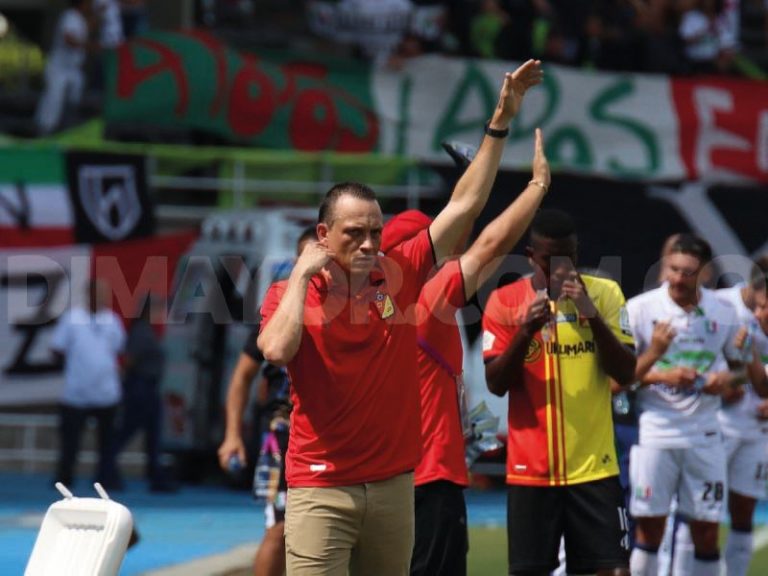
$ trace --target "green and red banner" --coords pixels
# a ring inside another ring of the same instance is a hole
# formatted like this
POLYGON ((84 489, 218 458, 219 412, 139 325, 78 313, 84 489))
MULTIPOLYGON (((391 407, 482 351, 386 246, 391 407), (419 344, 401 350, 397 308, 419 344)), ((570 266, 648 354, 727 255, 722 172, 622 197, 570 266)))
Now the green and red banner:
POLYGON ((379 139, 377 118, 370 93, 369 70, 363 65, 300 61, 235 52, 207 33, 193 31, 174 33, 155 33, 132 41, 111 55, 110 90, 106 113, 108 120, 178 125, 194 128, 263 147, 312 151, 325 150, 364 152, 375 150, 379 139))
MULTIPOLYGON (((238 53, 204 32, 156 32, 127 43, 112 56, 107 115, 108 122, 178 126, 207 132, 229 140, 265 148, 302 151, 369 152, 412 157, 429 162, 448 163, 439 142, 450 139, 476 143, 494 107, 503 73, 516 67, 515 63, 429 56, 412 59, 398 72, 329 59, 238 53)), ((658 75, 603 73, 545 64, 546 81, 530 93, 514 126, 502 165, 510 169, 527 169, 532 153, 534 127, 543 128, 549 156, 562 170, 624 179, 661 180, 725 180, 768 181, 768 84, 727 78, 680 79, 658 75)))

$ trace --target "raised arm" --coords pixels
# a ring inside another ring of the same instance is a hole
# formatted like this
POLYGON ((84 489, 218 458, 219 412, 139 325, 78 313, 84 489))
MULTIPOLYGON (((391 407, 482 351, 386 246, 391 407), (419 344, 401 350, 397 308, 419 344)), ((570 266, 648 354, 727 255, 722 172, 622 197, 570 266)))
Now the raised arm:
MULTIPOLYGON (((431 225, 429 231, 438 261, 450 255, 464 230, 475 220, 485 206, 494 182, 501 159, 506 139, 486 135, 475 158, 459 180, 446 207, 440 212, 431 225)), ((540 83, 543 75, 540 60, 528 60, 512 73, 506 73, 499 100, 489 124, 491 130, 506 131, 519 109, 526 91, 531 87, 540 83)))
POLYGON ((301 341, 304 319, 304 308, 309 283, 312 277, 330 262, 333 254, 325 247, 316 242, 309 242, 299 256, 288 280, 285 291, 273 315, 265 319, 266 323, 256 343, 268 362, 277 366, 284 366, 290 362, 298 351, 301 341))
POLYGON ((477 239, 460 259, 467 300, 471 298, 482 284, 495 272, 502 260, 502 257, 512 250, 530 224, 541 202, 548 191, 551 180, 549 165, 545 155, 541 130, 536 128, 532 179, 520 195, 495 219, 484 228, 477 239))

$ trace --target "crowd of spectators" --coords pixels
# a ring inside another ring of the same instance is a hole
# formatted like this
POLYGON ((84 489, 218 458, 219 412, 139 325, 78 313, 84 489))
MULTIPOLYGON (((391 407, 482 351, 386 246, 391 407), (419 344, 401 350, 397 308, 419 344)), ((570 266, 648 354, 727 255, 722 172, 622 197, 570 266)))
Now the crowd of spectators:
MULTIPOLYGON (((552 63, 607 70, 651 72, 673 74, 738 73, 740 67, 735 64, 740 47, 742 0, 478 0, 467 2, 452 0, 307 0, 305 13, 309 27, 315 35, 348 45, 358 54, 378 64, 398 67, 406 57, 434 51, 462 56, 521 61, 533 56, 552 63)), ((755 10, 763 6, 760 0, 743 0, 755 10)))
POLYGON ((146 8, 144 0, 70 0, 68 8, 62 12, 56 24, 45 70, 43 92, 39 100, 35 119, 38 133, 47 134, 60 127, 69 109, 76 109, 80 107, 87 89, 92 88, 98 92, 104 87, 104 57, 107 51, 117 48, 128 38, 146 29, 146 8))
MULTIPOLYGON (((523 61, 531 57, 563 65, 611 71, 660 73, 673 75, 726 74, 765 78, 768 61, 768 0, 285 0, 197 0, 192 25, 213 30, 236 48, 252 52, 263 47, 301 49, 357 58, 390 69, 400 69, 409 58, 429 53, 500 60, 523 61)), ((148 29, 147 0, 69 0, 53 31, 35 125, 37 134, 48 134, 67 124, 68 109, 79 109, 90 94, 100 95, 104 85, 104 55, 123 41, 148 29)))

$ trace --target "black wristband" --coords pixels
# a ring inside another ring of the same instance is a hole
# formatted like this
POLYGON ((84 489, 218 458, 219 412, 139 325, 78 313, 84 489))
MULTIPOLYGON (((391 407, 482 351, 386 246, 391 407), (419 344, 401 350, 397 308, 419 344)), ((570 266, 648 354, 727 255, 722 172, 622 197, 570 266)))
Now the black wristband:
POLYGON ((509 128, 504 128, 506 129, 500 130, 494 129, 490 127, 490 121, 485 124, 484 130, 485 134, 491 137, 496 138, 506 138, 509 134, 509 128))

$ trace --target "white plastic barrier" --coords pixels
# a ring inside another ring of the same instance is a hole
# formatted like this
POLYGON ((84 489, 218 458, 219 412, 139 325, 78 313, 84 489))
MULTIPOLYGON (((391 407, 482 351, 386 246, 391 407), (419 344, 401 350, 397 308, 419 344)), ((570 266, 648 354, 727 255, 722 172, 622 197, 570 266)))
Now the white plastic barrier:
POLYGON ((65 498, 49 506, 25 571, 25 576, 117 576, 126 551, 133 527, 132 515, 125 506, 111 500, 98 482, 94 486, 101 498, 76 498, 61 482, 55 485, 65 498))

